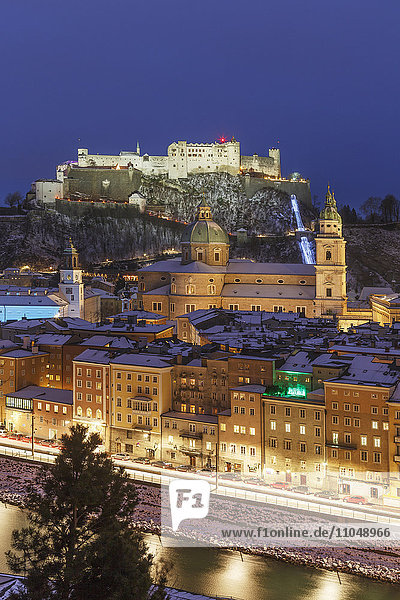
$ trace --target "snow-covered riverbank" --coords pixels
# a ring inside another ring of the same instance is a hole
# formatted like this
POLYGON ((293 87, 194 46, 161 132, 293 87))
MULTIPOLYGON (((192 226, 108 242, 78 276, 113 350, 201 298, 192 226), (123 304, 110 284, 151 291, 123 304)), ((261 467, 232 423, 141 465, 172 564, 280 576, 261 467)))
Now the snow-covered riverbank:
MULTIPOLYGON (((275 559, 294 564, 360 575, 379 581, 393 583, 400 583, 400 548, 389 546, 377 549, 366 548, 340 547, 312 547, 283 548, 264 545, 257 548, 246 548, 233 545, 229 548, 259 556, 267 556, 275 559)), ((13 459, 1 458, 0 459, 0 500, 7 504, 21 505, 26 494, 28 484, 33 481, 38 469, 35 465, 13 459)), ((160 535, 161 531, 161 492, 158 487, 140 484, 134 484, 137 490, 139 501, 133 516, 134 526, 144 532, 160 535)), ((203 542, 218 546, 213 530, 204 529, 203 534, 203 542)), ((271 520, 276 521, 290 518, 291 513, 271 509, 271 520)), ((189 538, 195 539, 195 534, 187 527, 183 527, 182 532, 189 538)), ((224 508, 238 522, 233 512, 238 507, 233 504, 224 508)), ((257 518, 257 508, 252 508, 253 518, 257 518)), ((228 547, 225 542, 223 547, 228 547)))

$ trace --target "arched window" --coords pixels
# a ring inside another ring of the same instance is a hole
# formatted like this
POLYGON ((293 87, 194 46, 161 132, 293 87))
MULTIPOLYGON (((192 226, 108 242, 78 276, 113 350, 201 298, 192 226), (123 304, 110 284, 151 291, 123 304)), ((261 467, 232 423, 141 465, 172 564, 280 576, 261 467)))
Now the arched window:
POLYGON ((187 284, 186 287, 186 294, 188 295, 195 294, 195 286, 192 284, 187 284))
POLYGON ((91 408, 87 408, 86 411, 86 417, 88 418, 92 418, 92 410, 91 408))
POLYGON ((139 287, 140 291, 144 291, 145 289, 145 284, 144 282, 140 282, 139 287))
POLYGON ((326 250, 326 259, 327 261, 332 259, 332 255, 331 250, 327 249, 329 250, 326 250))
POLYGON ((76 267, 77 265, 77 259, 74 255, 73 260, 73 266, 76 267))
POLYGON ((77 408, 77 415, 78 417, 82 417, 82 408, 83 407, 79 406, 77 408))
POLYGON ((171 293, 174 293, 172 294, 176 293, 176 285, 175 283, 171 283, 171 293))
POLYGON ((197 249, 197 261, 203 261, 203 249, 197 249))
POLYGON ((216 294, 216 288, 215 284, 209 284, 207 287, 208 291, 208 294, 211 295, 216 294))
POLYGON ((101 420, 102 418, 102 414, 101 410, 97 409, 99 410, 96 410, 96 419, 101 420))

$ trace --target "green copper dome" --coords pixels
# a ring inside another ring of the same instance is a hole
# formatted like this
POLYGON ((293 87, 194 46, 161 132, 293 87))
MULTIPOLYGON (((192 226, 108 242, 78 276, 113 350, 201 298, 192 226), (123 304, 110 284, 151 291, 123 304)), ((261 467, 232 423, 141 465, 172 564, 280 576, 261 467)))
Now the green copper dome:
POLYGON ((328 189, 326 197, 325 207, 321 210, 320 215, 320 219, 327 220, 335 220, 341 223, 342 219, 340 215, 337 210, 336 200, 335 199, 334 194, 330 192, 330 188, 328 184, 328 189))
POLYGON ((196 220, 185 228, 181 239, 182 243, 196 243, 201 244, 212 243, 229 244, 229 239, 227 233, 216 222, 212 220, 211 212, 209 207, 205 205, 199 205, 196 220))

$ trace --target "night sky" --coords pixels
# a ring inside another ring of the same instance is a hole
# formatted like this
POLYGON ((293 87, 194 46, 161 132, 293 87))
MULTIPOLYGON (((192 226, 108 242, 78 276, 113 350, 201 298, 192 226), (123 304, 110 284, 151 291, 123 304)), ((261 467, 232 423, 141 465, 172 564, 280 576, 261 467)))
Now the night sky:
POLYGON ((92 153, 118 153, 122 149, 135 149, 138 138, 142 152, 165 155, 168 144, 176 140, 213 141, 221 135, 234 136, 241 142, 242 154, 266 154, 268 147, 280 144, 283 174, 296 170, 311 179, 312 195, 323 196, 328 179, 334 188, 338 202, 358 205, 371 195, 383 196, 390 192, 400 198, 398 137, 400 97, 398 32, 400 19, 400 0, 334 0, 246 0, 67 0, 11 0, 2 3, 0 20, 1 110, 0 161, 0 198, 17 189, 25 193, 34 179, 55 176, 55 165, 67 159, 76 159, 77 147, 88 147, 92 153))

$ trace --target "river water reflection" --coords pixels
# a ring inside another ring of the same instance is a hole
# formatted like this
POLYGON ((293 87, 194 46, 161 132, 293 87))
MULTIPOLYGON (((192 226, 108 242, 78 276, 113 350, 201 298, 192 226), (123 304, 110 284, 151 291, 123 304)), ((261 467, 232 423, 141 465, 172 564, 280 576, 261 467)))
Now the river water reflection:
MULTIPOLYGON (((157 559, 161 557, 167 558, 173 562, 174 567, 170 575, 169 585, 179 588, 212 596, 231 596, 239 600, 400 600, 400 586, 381 584, 351 575, 340 574, 341 584, 336 573, 294 566, 269 559, 243 555, 243 562, 239 553, 225 550, 181 548, 163 548, 160 544, 158 537, 148 535, 146 539, 150 549, 157 559)), ((7 572, 7 565, 4 553, 9 548, 12 529, 23 526, 24 514, 14 507, 6 507, 0 504, 0 572, 7 572)))

